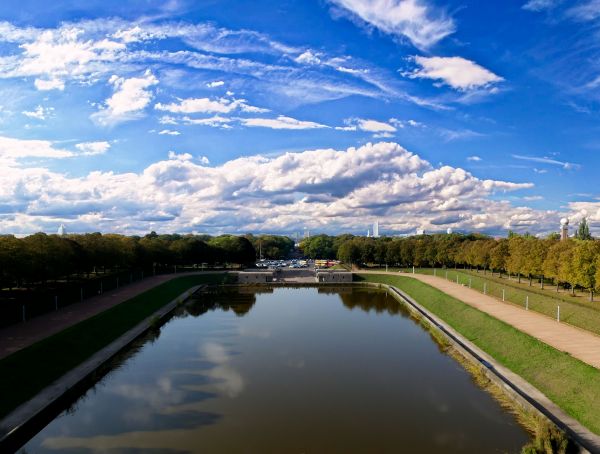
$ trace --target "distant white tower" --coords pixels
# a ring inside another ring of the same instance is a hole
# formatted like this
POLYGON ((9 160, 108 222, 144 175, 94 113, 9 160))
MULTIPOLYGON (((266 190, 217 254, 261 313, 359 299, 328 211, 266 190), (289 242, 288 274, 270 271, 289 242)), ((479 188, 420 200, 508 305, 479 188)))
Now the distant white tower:
POLYGON ((63 236, 66 235, 66 226, 65 228, 64 224, 61 224, 58 229, 57 232, 57 233, 59 236, 63 236))
POLYGON ((447 230, 447 234, 449 235, 453 233, 452 227, 451 229, 450 226, 447 230))
POLYGON ((370 229, 368 229, 367 232, 367 238, 371 237, 370 229))
POLYGON ((567 240, 568 238, 569 221, 568 218, 563 218, 560 220, 561 228, 560 235, 561 241, 567 240))
POLYGON ((373 225, 373 237, 375 238, 379 238, 379 222, 377 221, 375 221, 373 225))
POLYGON ((421 228, 417 228, 416 231, 416 235, 423 235, 425 234, 425 230, 421 228))

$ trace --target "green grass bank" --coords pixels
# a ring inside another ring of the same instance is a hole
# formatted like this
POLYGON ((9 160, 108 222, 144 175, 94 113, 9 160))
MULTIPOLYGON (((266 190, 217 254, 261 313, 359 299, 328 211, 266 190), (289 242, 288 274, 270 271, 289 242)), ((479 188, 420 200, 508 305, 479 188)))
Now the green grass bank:
MULTIPOLYGON (((590 302, 586 295, 571 296, 568 292, 557 293, 553 287, 540 288, 534 285, 530 287, 525 278, 520 285, 516 280, 509 280, 506 276, 502 278, 487 273, 464 270, 420 268, 416 268, 415 272, 419 274, 435 275, 456 282, 466 286, 470 284, 472 289, 483 292, 485 283, 486 294, 500 299, 504 296, 504 301, 523 308, 527 306, 531 310, 556 319, 557 314, 557 307, 560 306, 560 321, 591 332, 600 335, 600 301, 590 302)), ((389 268, 389 271, 400 271, 412 273, 412 269, 389 268)))
POLYGON ((29 400, 50 384, 122 335, 191 287, 202 284, 220 284, 228 277, 223 274, 208 274, 183 276, 166 282, 124 302, 0 360, 0 418, 4 417, 21 404, 29 400))
POLYGON ((494 318, 428 285, 409 277, 388 275, 358 274, 358 280, 388 284, 403 290, 428 310, 438 316, 466 338, 493 357, 500 363, 522 377, 536 387, 565 411, 595 433, 600 435, 600 371, 568 355, 553 348, 501 321, 494 318))

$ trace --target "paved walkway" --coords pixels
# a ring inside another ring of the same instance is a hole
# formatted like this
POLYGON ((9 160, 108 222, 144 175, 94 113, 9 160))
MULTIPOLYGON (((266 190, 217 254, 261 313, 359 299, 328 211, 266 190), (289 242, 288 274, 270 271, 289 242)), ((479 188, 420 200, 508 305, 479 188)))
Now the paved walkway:
MULTIPOLYGON (((195 273, 189 273, 162 275, 149 277, 106 293, 86 299, 82 302, 63 307, 57 311, 48 313, 31 319, 26 322, 0 329, 0 359, 88 318, 89 318, 173 278, 194 274, 206 274, 212 272, 199 272, 195 273)), ((224 271, 214 271, 220 274, 224 271)))
POLYGON ((544 315, 509 304, 495 298, 439 277, 417 274, 390 272, 365 272, 361 270, 360 273, 375 274, 392 274, 417 279, 498 319, 503 321, 553 347, 561 351, 565 352, 594 367, 600 369, 600 337, 592 333, 557 321, 544 315))

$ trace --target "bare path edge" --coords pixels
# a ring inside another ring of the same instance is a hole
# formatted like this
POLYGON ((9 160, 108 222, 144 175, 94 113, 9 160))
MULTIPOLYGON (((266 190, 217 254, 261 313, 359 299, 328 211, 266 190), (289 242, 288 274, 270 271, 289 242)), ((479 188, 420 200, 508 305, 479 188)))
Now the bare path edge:
POLYGON ((0 421, 0 451, 4 452, 18 449, 24 440, 23 439, 28 430, 50 413, 82 383, 95 376, 99 368, 109 361, 126 348, 135 340, 150 329, 157 317, 161 319, 165 318, 177 307, 178 303, 186 299, 200 289, 204 285, 197 285, 184 292, 105 347, 94 354, 78 366, 68 372, 43 390, 30 400, 21 405, 0 421))
POLYGON ((375 283, 364 283, 370 286, 387 289, 390 294, 398 300, 423 317, 449 341, 464 357, 473 362, 481 364, 487 377, 505 390, 510 397, 518 404, 526 409, 532 410, 543 416, 565 432, 578 446, 581 452, 600 453, 600 436, 592 432, 576 420, 567 414, 538 389, 521 377, 500 364, 492 357, 469 341, 439 318, 423 307, 403 291, 393 286, 375 283))

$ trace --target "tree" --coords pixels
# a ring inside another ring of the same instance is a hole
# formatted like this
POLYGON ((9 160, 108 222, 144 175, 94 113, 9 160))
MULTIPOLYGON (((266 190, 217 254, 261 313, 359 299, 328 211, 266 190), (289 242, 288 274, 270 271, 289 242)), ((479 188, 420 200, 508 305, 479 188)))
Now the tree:
POLYGON ((508 240, 504 239, 499 239, 490 251, 490 267, 493 273, 494 269, 495 270, 500 272, 506 269, 506 262, 508 258, 509 252, 508 244, 508 240))
POLYGON ((566 246, 561 250, 559 258, 558 274, 558 278, 561 282, 565 282, 570 284, 573 294, 575 293, 575 288, 577 284, 577 276, 573 266, 574 247, 575 243, 574 241, 562 241, 560 242, 566 246))
POLYGON ((553 241, 551 246, 548 248, 545 259, 542 266, 543 272, 544 275, 554 280, 556 286, 556 290, 558 293, 561 280, 561 256, 565 250, 571 247, 570 245, 571 241, 553 241))
POLYGON ((588 241, 578 240, 572 256, 572 267, 575 277, 575 283, 580 286, 590 291, 590 301, 593 301, 593 292, 595 287, 596 269, 596 260, 600 251, 599 248, 598 243, 594 241, 588 241))
POLYGON ((349 264, 357 263, 361 258, 361 251, 357 241, 355 239, 351 239, 346 241, 339 246, 337 254, 338 259, 343 262, 349 264))
POLYGON ((579 224, 578 228, 575 234, 575 238, 582 240, 591 240, 592 238, 587 221, 588 220, 584 217, 579 224))
POLYGON ((525 237, 514 234, 508 238, 509 256, 506 263, 507 271, 511 274, 517 274, 519 283, 520 283, 521 275, 525 266, 525 237))

